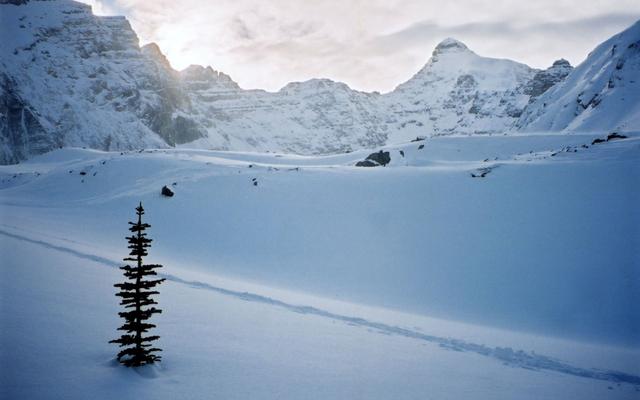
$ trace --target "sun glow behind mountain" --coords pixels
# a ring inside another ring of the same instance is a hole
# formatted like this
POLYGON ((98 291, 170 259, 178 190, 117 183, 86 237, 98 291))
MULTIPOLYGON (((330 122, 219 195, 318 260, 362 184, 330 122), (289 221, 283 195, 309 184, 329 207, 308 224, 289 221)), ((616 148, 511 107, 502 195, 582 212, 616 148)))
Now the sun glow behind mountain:
POLYGON ((289 82, 318 78, 328 78, 345 82, 355 89, 370 91, 389 91, 415 73, 427 60, 433 47, 445 37, 451 36, 463 41, 481 55, 518 60, 534 67, 545 68, 562 56, 577 65, 596 44, 640 19, 636 0, 621 0, 583 3, 574 0, 526 2, 465 0, 447 3, 419 0, 349 2, 330 0, 320 2, 236 0, 210 2, 195 0, 150 2, 142 0, 82 0, 92 5, 98 15, 124 15, 130 20, 142 43, 156 42, 176 69, 182 69, 191 64, 209 65, 232 76, 242 87, 277 90, 289 82))
POLYGON ((186 24, 176 23, 174 24, 167 24, 158 28, 156 33, 157 37, 156 43, 159 45, 162 51, 170 61, 172 66, 177 70, 181 70, 193 64, 200 64, 202 59, 207 59, 208 56, 204 50, 196 48, 189 48, 183 44, 192 42, 197 35, 197 33, 193 26, 186 24))

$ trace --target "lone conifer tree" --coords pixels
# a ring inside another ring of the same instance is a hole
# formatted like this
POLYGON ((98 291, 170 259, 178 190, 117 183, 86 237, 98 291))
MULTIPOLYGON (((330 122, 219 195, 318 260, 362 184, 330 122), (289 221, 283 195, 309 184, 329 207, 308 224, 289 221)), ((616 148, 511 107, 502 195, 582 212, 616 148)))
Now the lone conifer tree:
POLYGON ((125 331, 120 338, 109 342, 116 343, 125 348, 120 351, 117 356, 119 362, 129 367, 136 367, 160 361, 161 357, 153 353, 161 351, 161 349, 153 347, 150 342, 157 340, 160 336, 142 336, 157 325, 146 322, 152 315, 163 311, 154 307, 158 303, 150 297, 160 292, 150 290, 166 279, 146 279, 146 277, 158 275, 154 270, 163 266, 155 264, 143 264, 143 257, 148 255, 147 250, 150 246, 151 239, 147 238, 144 232, 150 225, 142 222, 142 217, 144 210, 141 203, 136 209, 138 218, 137 222, 129 222, 132 235, 126 238, 129 244, 130 254, 123 260, 136 262, 135 266, 127 265, 120 267, 128 281, 113 285, 121 290, 115 295, 122 298, 120 305, 124 306, 125 311, 118 314, 126 321, 118 330, 125 331))

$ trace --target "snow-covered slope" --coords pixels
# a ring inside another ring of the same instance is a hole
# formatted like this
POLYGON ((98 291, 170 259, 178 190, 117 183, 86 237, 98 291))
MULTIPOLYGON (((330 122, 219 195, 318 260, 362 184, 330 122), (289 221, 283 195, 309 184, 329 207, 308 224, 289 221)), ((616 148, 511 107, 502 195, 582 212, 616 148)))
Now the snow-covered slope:
POLYGON ((123 154, 61 149, 16 166, 1 167, 3 225, 52 228, 54 236, 70 220, 100 229, 81 228, 85 239, 117 251, 122 223, 134 199, 140 198, 163 217, 155 222, 159 256, 202 270, 358 301, 457 319, 468 319, 525 330, 616 341, 638 341, 638 321, 631 317, 638 306, 637 291, 625 287, 628 277, 637 273, 638 214, 637 209, 638 137, 591 145, 595 135, 442 137, 387 148, 392 161, 387 168, 360 168, 352 166, 371 151, 320 157, 287 156, 279 154, 233 153, 196 150, 153 150, 123 154), (173 188, 177 196, 166 200, 158 194, 164 184, 173 188))
POLYGON ((579 65, 561 84, 557 85, 542 95, 526 109, 517 125, 521 129, 528 131, 604 131, 608 130, 635 131, 640 130, 640 20, 629 28, 601 44, 592 51, 584 62, 579 65))
POLYGON ((640 244, 639 180, 640 135, 591 145, 596 135, 449 136, 382 148, 391 154, 388 168, 354 168, 370 151, 319 157, 176 149, 124 153, 62 148, 17 165, 0 166, 0 398, 111 399, 115 398, 408 399, 604 399, 636 399, 640 388, 639 349, 640 261, 636 250, 640 244), (158 298, 163 312, 157 320, 164 361, 159 366, 136 372, 119 367, 113 362, 118 308, 112 284, 122 278, 117 267, 126 253, 127 222, 139 200, 143 200, 153 242, 149 262, 162 262, 167 279, 158 298), (172 187, 176 196, 167 199, 159 194, 163 184, 172 187))

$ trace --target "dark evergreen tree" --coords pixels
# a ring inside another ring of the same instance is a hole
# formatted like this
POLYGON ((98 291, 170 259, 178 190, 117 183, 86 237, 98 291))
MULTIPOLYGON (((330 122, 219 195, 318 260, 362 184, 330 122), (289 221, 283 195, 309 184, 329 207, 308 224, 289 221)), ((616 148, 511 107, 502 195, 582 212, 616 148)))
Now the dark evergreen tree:
POLYGON ((162 350, 152 346, 151 342, 160 338, 156 335, 144 336, 149 330, 157 326, 147 322, 152 315, 163 311, 153 306, 157 304, 150 296, 160 293, 151 289, 166 279, 147 279, 158 274, 154 270, 163 266, 156 264, 143 264, 143 257, 147 256, 147 251, 152 240, 146 237, 145 230, 151 226, 141 221, 144 211, 141 203, 136 209, 137 213, 137 222, 129 222, 132 235, 126 238, 129 244, 130 254, 123 260, 135 262, 135 266, 127 265, 119 268, 124 271, 124 276, 128 279, 123 283, 114 284, 120 291, 115 295, 122 298, 120 305, 124 306, 125 311, 118 314, 126 321, 118 330, 125 331, 120 338, 109 342, 116 343, 121 347, 125 347, 117 355, 118 361, 129 367, 135 367, 160 361, 161 357, 155 354, 162 350))

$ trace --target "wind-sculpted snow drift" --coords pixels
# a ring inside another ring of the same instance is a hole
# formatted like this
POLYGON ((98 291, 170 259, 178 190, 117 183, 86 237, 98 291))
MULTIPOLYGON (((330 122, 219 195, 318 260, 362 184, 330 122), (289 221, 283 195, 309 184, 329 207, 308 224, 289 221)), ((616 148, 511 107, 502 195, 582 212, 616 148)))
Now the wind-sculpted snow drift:
MULTIPOLYGON (((4 224, 60 231, 72 222, 101 229, 82 228, 83 237, 94 235, 92 242, 117 245, 127 204, 141 200, 163 218, 153 223, 158 255, 165 265, 178 256, 177 264, 253 281, 424 314, 517 329, 619 344, 638 344, 638 318, 637 259, 633 250, 638 239, 637 182, 638 134, 607 141, 605 135, 538 135, 442 137, 380 149, 391 158, 386 167, 362 168, 354 166, 370 155, 370 151, 319 157, 177 149, 106 153, 76 149, 57 150, 22 164, 0 167, 1 206, 4 224), (164 185, 172 190, 174 197, 161 196, 164 185)), ((65 228, 72 240, 78 233, 65 228)))
POLYGON ((638 24, 597 48, 575 73, 565 60, 556 61, 549 69, 541 71, 513 61, 480 57, 458 41, 447 38, 438 45, 426 65, 413 77, 388 94, 358 92, 341 83, 322 79, 291 83, 274 93, 261 90, 243 90, 227 75, 209 67, 193 66, 179 72, 174 70, 155 43, 140 47, 138 39, 125 17, 95 17, 87 5, 68 0, 10 2, 0 4, 0 142, 0 164, 14 163, 61 146, 82 146, 105 150, 118 150, 176 146, 228 150, 276 151, 303 154, 330 154, 400 142, 419 136, 502 133, 516 128, 531 130, 638 130, 638 79, 638 24))

